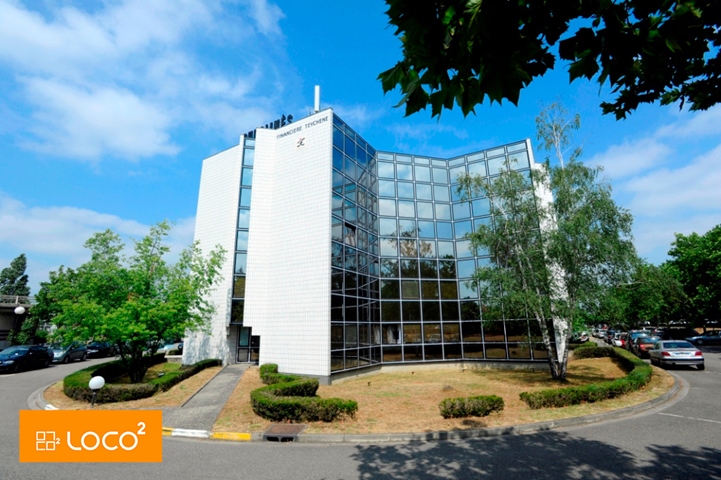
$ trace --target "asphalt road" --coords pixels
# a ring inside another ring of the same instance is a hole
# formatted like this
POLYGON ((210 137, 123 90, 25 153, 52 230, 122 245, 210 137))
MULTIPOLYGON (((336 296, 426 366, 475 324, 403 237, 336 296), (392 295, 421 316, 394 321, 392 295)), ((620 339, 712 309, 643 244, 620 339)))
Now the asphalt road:
POLYGON ((704 347, 707 368, 702 372, 689 367, 671 370, 686 386, 673 402, 635 417, 603 423, 526 435, 508 436, 473 440, 369 445, 321 445, 282 443, 232 443, 164 437, 162 464, 19 464, 18 459, 18 410, 27 409, 27 397, 38 388, 53 383, 73 370, 87 366, 90 362, 59 366, 13 375, 0 375, 0 406, 6 414, 0 418, 0 480, 159 479, 400 479, 427 478, 551 479, 567 478, 590 479, 721 479, 721 347, 704 347))

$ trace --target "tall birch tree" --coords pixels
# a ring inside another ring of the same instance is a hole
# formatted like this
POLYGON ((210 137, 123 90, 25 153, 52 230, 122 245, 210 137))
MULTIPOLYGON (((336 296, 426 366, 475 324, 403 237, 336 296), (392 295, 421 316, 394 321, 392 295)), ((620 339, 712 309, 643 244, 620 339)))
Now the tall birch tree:
MULTIPOLYGON (((616 205, 611 196, 611 186, 601 178, 601 169, 586 166, 573 156, 567 160, 559 157, 557 165, 537 164, 530 174, 516 171, 513 165, 493 180, 471 175, 462 178, 459 190, 464 199, 486 196, 490 199, 493 225, 480 225, 469 237, 474 248, 488 250, 491 255, 491 264, 476 270, 475 281, 481 288, 482 301, 494 315, 500 314, 507 319, 530 318, 537 322, 548 357, 552 378, 565 382, 567 368, 569 339, 585 310, 603 300, 607 287, 627 280, 635 254, 631 236, 632 216, 628 211, 616 205)), ((565 122, 561 116, 543 115, 544 119, 554 118, 551 122, 537 122, 541 143, 554 153, 568 151, 569 135, 558 134, 565 122)))

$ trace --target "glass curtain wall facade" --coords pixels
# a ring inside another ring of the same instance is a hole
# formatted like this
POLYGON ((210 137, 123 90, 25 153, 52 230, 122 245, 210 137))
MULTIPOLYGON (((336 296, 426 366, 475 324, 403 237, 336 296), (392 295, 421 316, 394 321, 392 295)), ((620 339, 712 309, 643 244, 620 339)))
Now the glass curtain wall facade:
POLYGON ((489 308, 491 300, 482 298, 470 279, 477 267, 491 262, 487 251, 472 251, 467 235, 480 225, 493 225, 489 199, 481 196, 463 202, 458 192, 458 177, 466 173, 492 179, 508 167, 531 175, 530 143, 524 141, 449 159, 376 151, 334 114, 333 143, 333 176, 331 308, 331 372, 337 372, 376 364, 472 360, 515 361, 546 360, 545 348, 528 340, 541 337, 537 325, 527 319, 506 318, 489 308))
POLYGON ((259 354, 259 345, 254 344, 259 340, 251 338, 251 328, 243 326, 243 321, 245 306, 245 301, 249 229, 253 168, 255 153, 255 139, 245 137, 243 145, 241 179, 234 261, 231 313, 230 325, 237 329, 237 335, 235 352, 231 351, 231 354, 235 354, 237 362, 254 362, 258 360, 259 354))

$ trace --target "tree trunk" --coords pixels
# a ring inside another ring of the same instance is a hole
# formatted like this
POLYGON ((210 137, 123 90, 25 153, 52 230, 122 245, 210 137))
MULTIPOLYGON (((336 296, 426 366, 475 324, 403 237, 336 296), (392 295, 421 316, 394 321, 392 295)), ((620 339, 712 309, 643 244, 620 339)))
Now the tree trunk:
POLYGON ((148 369, 147 368, 142 360, 138 363, 133 362, 129 367, 128 373, 131 383, 141 383, 148 369))

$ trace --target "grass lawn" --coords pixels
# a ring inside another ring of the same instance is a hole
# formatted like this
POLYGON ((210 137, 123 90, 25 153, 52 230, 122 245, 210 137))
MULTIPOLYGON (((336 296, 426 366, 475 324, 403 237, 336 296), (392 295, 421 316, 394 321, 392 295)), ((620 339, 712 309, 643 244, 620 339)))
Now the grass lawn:
MULTIPOLYGON (((204 370, 174 386, 168 391, 159 393, 151 397, 135 401, 100 404, 96 404, 95 409, 149 409, 167 407, 179 407, 218 373, 223 367, 212 367, 204 370)), ((89 403, 74 400, 66 396, 63 391, 63 383, 61 380, 44 391, 45 401, 60 409, 69 410, 89 409, 89 403)), ((168 363, 162 363, 149 368, 143 380, 148 381, 159 376, 161 372, 167 373, 180 368, 180 364, 168 363)), ((129 379, 124 376, 112 383, 129 383, 129 379)))
MULTIPOLYGON (((381 373, 348 380, 329 386, 321 386, 317 393, 322 397, 336 397, 358 401, 359 408, 355 418, 331 423, 311 422, 305 433, 392 433, 471 429, 513 425, 599 413, 645 402, 666 392, 674 383, 673 377, 654 366, 652 380, 644 389, 613 400, 554 409, 532 410, 518 398, 521 392, 557 387, 548 372, 518 370, 514 371, 481 369, 477 370, 466 370, 442 368, 432 370, 427 368, 390 373, 381 373), (445 398, 493 394, 501 396, 505 403, 504 411, 483 418, 443 419, 439 414, 438 403, 445 398)), ((257 366, 246 371, 215 423, 213 430, 229 432, 262 432, 272 423, 254 414, 250 405, 249 392, 262 386, 257 366)), ((580 385, 623 377, 625 373, 612 358, 578 360, 569 362, 568 385, 580 385)))

